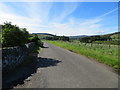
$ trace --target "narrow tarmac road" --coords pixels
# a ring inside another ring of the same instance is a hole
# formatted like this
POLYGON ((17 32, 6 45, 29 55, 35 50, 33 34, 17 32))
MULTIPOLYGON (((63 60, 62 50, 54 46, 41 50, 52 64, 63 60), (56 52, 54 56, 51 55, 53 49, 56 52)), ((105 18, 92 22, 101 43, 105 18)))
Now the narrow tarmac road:
POLYGON ((39 55, 37 67, 37 72, 30 77, 25 82, 23 85, 19 85, 14 88, 118 88, 118 75, 110 70, 109 69, 109 68, 93 60, 88 59, 88 58, 81 55, 79 55, 64 49, 48 43, 46 41, 44 44, 45 48, 43 48, 41 53, 39 55))

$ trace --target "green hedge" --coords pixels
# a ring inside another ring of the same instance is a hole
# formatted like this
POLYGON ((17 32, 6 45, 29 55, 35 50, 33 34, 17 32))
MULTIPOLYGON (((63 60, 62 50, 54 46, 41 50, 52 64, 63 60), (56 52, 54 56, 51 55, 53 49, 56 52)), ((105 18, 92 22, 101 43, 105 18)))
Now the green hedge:
POLYGON ((38 37, 37 34, 31 37, 29 37, 30 35, 28 31, 27 32, 26 28, 19 28, 18 26, 10 24, 12 23, 10 22, 6 22, 2 25, 0 25, 1 28, 2 26, 2 32, 0 32, 0 36, 2 36, 2 38, 0 38, 0 42, 1 42, 3 47, 9 47, 20 46, 30 42, 35 42, 37 46, 38 45, 40 46, 43 47, 43 43, 41 41, 38 37))
POLYGON ((39 38, 37 34, 36 35, 28 38, 28 40, 29 38, 28 43, 31 42, 35 42, 37 46, 38 45, 40 45, 38 46, 43 47, 43 43, 39 38))
POLYGON ((120 45, 120 41, 96 41, 93 43, 104 44, 109 44, 116 45, 120 45))
POLYGON ((12 23, 10 22, 5 22, 2 26, 1 24, 2 28, 2 46, 5 47, 10 47, 22 45, 26 43, 27 43, 29 34, 27 30, 25 29, 27 28, 19 28, 18 26, 10 24, 12 23))

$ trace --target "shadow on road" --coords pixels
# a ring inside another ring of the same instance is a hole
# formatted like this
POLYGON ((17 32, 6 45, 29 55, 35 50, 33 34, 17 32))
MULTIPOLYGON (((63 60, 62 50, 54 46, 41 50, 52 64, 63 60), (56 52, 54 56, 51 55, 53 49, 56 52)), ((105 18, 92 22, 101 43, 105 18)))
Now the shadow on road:
POLYGON ((61 61, 48 58, 38 58, 38 61, 37 68, 42 67, 46 68, 45 67, 55 66, 59 63, 61 62, 61 61))
POLYGON ((41 48, 50 48, 48 47, 42 46, 44 47, 41 48))
POLYGON ((53 66, 57 66, 57 64, 61 62, 61 61, 48 58, 41 58, 39 57, 38 59, 29 65, 24 67, 21 67, 15 70, 13 71, 15 72, 12 72, 6 75, 3 75, 2 79, 3 77, 2 85, 3 89, 13 89, 13 87, 17 86, 19 83, 19 85, 24 84, 24 81, 33 74, 36 73, 38 68, 45 68, 53 66))

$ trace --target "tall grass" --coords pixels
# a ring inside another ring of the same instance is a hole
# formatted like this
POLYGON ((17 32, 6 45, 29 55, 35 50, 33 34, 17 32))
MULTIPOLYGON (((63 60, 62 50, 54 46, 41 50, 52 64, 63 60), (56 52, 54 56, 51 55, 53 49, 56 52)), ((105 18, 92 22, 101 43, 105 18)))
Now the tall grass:
POLYGON ((100 44, 96 44, 88 43, 90 44, 82 43, 81 43, 77 41, 71 42, 55 41, 48 41, 48 42, 53 44, 64 48, 77 53, 80 54, 84 55, 91 58, 98 60, 100 62, 102 62, 106 64, 115 68, 120 68, 120 66, 118 64, 118 55, 119 57, 118 49, 118 45, 110 45, 100 44))

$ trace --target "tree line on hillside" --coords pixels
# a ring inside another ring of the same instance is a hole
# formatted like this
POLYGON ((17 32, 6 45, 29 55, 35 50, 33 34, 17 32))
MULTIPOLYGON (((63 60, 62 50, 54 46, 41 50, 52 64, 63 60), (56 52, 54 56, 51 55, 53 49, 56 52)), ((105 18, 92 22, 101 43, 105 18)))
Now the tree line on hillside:
POLYGON ((49 40, 56 40, 69 41, 70 40, 69 37, 65 36, 58 36, 54 35, 56 36, 47 36, 42 39, 49 40))
POLYGON ((1 28, 2 26, 2 33, 1 34, 2 36, 0 40, 2 40, 0 42, 2 43, 2 47, 7 47, 20 46, 30 42, 36 42, 36 43, 40 42, 42 45, 42 43, 36 34, 34 37, 29 37, 30 34, 29 33, 26 28, 20 28, 20 27, 16 25, 12 25, 11 22, 4 22, 4 24, 2 25, 0 25, 1 28))
POLYGON ((87 37, 82 38, 78 39, 82 42, 89 43, 91 43, 95 41, 110 41, 112 39, 110 37, 106 36, 107 37, 103 36, 89 36, 87 37))
MULTIPOLYGON (((117 33, 103 35, 89 36, 83 37, 78 39, 74 39, 77 40, 81 41, 79 42, 88 43, 92 43, 105 44, 109 44, 120 45, 120 39, 119 35, 120 37, 120 32, 115 32, 117 33)), ((73 39, 70 38, 66 36, 59 36, 53 35, 55 36, 48 36, 42 37, 42 39, 49 40, 57 40, 68 41, 72 41, 73 39)))
POLYGON ((79 41, 85 43, 97 43, 102 44, 102 43, 106 44, 104 43, 109 44, 116 44, 116 45, 120 44, 120 37, 119 36, 120 34, 119 33, 117 34, 112 34, 104 35, 90 36, 85 37, 81 38, 79 38, 79 41))

